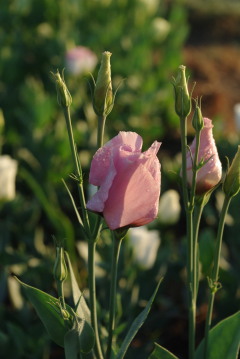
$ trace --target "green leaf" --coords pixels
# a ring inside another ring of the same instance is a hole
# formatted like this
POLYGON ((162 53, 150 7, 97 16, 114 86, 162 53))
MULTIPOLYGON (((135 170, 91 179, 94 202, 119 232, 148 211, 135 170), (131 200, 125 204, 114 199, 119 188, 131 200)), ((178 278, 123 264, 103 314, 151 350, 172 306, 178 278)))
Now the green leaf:
MULTIPOLYGON (((232 359, 236 358, 239 350, 240 336, 240 311, 218 323, 213 329, 211 329, 209 334, 208 355, 208 359, 232 359)), ((202 359, 204 352, 204 339, 200 344, 196 352, 195 359, 202 359)))
MULTIPOLYGON (((22 286, 25 293, 35 309, 38 315, 45 327, 48 333, 52 340, 60 346, 64 347, 64 337, 67 332, 69 328, 67 324, 67 321, 63 319, 59 305, 59 300, 44 292, 38 289, 28 285, 22 282, 16 278, 22 286)), ((71 309, 68 305, 67 308, 68 312, 71 313, 71 309)))
POLYGON ((65 353, 66 359, 73 359, 78 358, 78 354, 79 352, 84 353, 89 353, 93 348, 95 341, 95 335, 93 330, 91 326, 85 321, 78 318, 73 326, 73 328, 67 332, 64 338, 64 343, 65 353))
POLYGON ((81 328, 80 336, 79 341, 80 339, 80 351, 83 353, 88 353, 93 349, 95 342, 95 335, 93 330, 91 326, 85 321, 83 321, 83 324, 81 328))
POLYGON ((156 343, 154 343, 155 347, 154 350, 150 356, 149 359, 178 359, 178 358, 166 349, 162 347, 156 343))
POLYGON ((146 319, 148 315, 156 295, 161 282, 163 278, 161 278, 152 296, 144 309, 136 318, 132 324, 120 348, 117 354, 116 359, 120 359, 124 358, 126 352, 130 344, 138 331, 143 324, 146 319))
POLYGON ((68 359, 78 359, 78 354, 79 350, 78 345, 78 339, 77 334, 74 329, 70 329, 66 334, 64 338, 64 344, 65 358, 68 359))
POLYGON ((69 269, 71 284, 72 288, 73 298, 74 304, 77 309, 76 308, 76 313, 77 313, 79 317, 85 320, 90 324, 91 324, 91 320, 90 311, 85 300, 83 296, 83 294, 80 290, 73 270, 69 256, 67 252, 65 252, 68 265, 69 269))
POLYGON ((209 276, 211 272, 211 270, 214 254, 214 235, 213 231, 209 230, 204 230, 200 236, 199 245, 199 258, 201 265, 201 270, 204 276, 209 276))

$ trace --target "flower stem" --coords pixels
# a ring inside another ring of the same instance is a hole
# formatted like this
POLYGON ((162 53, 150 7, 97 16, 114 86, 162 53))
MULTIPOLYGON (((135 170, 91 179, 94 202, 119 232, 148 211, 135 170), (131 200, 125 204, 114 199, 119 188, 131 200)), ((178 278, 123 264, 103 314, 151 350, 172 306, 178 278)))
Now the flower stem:
POLYGON ((200 201, 202 202, 200 203, 195 204, 195 207, 193 221, 193 271, 193 290, 195 301, 196 304, 199 283, 198 274, 198 243, 199 227, 203 209, 204 207, 204 201, 200 201))
MULTIPOLYGON (((99 235, 99 231, 102 223, 102 219, 99 214, 96 219, 95 225, 92 231, 92 233, 88 239, 88 264, 89 286, 90 304, 91 320, 92 326, 94 330, 95 334, 95 348, 97 359, 103 359, 103 357, 100 340, 98 328, 97 312, 96 303, 96 289, 95 266, 95 253, 97 240, 99 235)), ((103 143, 104 130, 106 117, 99 117, 98 121, 98 125, 97 146, 98 148, 102 147, 103 143)))
POLYGON ((192 183, 191 188, 190 203, 190 207, 192 210, 194 206, 195 194, 196 188, 196 184, 198 168, 198 157, 200 141, 200 131, 197 131, 196 134, 195 139, 196 137, 196 142, 195 157, 194 155, 192 170, 193 168, 192 183))
POLYGON ((120 239, 115 238, 114 234, 111 236, 113 237, 112 248, 112 254, 111 275, 110 297, 109 310, 109 315, 108 336, 108 341, 106 355, 106 359, 110 359, 111 355, 112 343, 113 333, 115 326, 115 321, 116 299, 117 277, 118 260, 119 258, 120 249, 122 241, 122 239, 124 238, 120 239))
POLYGON ((193 288, 193 254, 194 256, 193 249, 193 208, 194 207, 190 206, 189 199, 187 179, 187 162, 186 158, 187 144, 187 118, 180 119, 181 133, 181 139, 182 161, 182 185, 184 205, 186 213, 187 229, 187 270, 188 292, 188 315, 189 327, 188 331, 189 345, 189 359, 194 359, 195 343, 195 325, 196 307, 193 288))
POLYGON ((82 212, 82 216, 84 227, 86 233, 90 234, 90 229, 88 215, 86 209, 85 195, 84 194, 82 179, 82 171, 80 163, 76 149, 73 133, 71 121, 71 119, 69 107, 63 107, 63 110, 66 122, 69 139, 73 161, 78 178, 78 186, 79 196, 82 212))
POLYGON ((219 266, 221 250, 223 233, 225 222, 225 220, 227 213, 232 197, 225 196, 224 202, 220 216, 217 236, 215 253, 214 258, 214 264, 211 278, 209 280, 209 286, 211 291, 208 302, 208 310, 206 319, 205 330, 204 354, 204 359, 208 359, 208 349, 209 333, 211 325, 212 316, 214 300, 215 298, 215 294, 219 288, 218 278, 219 272, 219 266))
POLYGON ((58 295, 61 305, 64 308, 62 309, 66 309, 65 301, 64 297, 63 286, 63 281, 57 281, 57 289, 58 295))
POLYGON ((97 141, 97 147, 99 148, 103 146, 104 133, 106 118, 107 117, 103 116, 98 118, 98 124, 97 141))
POLYGON ((187 179, 187 165, 186 160, 187 140, 187 136, 186 138, 187 130, 186 128, 187 124, 187 118, 182 118, 184 119, 180 119, 181 133, 181 143, 182 163, 182 185, 183 197, 185 209, 186 213, 188 210, 188 206, 189 206, 188 202, 188 198, 187 179))
POLYGON ((90 302, 91 322, 93 329, 95 333, 95 345, 96 355, 98 359, 103 359, 98 329, 97 315, 96 298, 96 294, 95 273, 95 256, 96 240, 89 239, 88 242, 88 266, 89 284, 90 302))

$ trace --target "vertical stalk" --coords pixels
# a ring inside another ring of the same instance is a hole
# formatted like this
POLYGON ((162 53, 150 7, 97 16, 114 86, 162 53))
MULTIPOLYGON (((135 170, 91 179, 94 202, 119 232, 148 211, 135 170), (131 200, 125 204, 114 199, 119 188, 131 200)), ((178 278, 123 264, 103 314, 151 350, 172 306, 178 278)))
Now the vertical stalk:
POLYGON ((190 207, 188 191, 187 176, 187 165, 186 161, 187 141, 187 132, 186 128, 187 124, 187 118, 180 118, 181 134, 181 138, 182 160, 182 185, 184 204, 185 209, 186 213, 187 229, 187 269, 188 291, 188 313, 189 327, 188 331, 189 345, 189 359, 194 359, 195 343, 195 319, 196 307, 194 299, 193 290, 193 208, 190 207))
MULTIPOLYGON (((96 289, 95 266, 95 255, 96 245, 99 233, 99 231, 102 221, 101 215, 97 215, 96 222, 91 235, 88 241, 88 266, 89 284, 90 304, 91 318, 92 326, 94 330, 95 334, 96 344, 95 342, 96 354, 98 359, 103 359, 103 357, 100 340, 98 328, 97 312, 96 303, 96 289)), ((97 148, 102 147, 106 117, 104 116, 98 118, 97 148)))
POLYGON ((188 203, 188 198, 187 179, 187 169, 186 158, 187 140, 187 136, 186 138, 187 130, 186 128, 187 124, 187 118, 182 118, 180 119, 181 135, 181 143, 182 163, 182 185, 183 197, 185 209, 186 213, 187 212, 189 204, 188 203))
POLYGON ((194 290, 195 304, 197 300, 198 287, 199 283, 197 274, 198 272, 198 241, 199 227, 203 209, 204 207, 204 203, 202 200, 201 203, 197 203, 195 206, 193 221, 193 270, 193 292, 194 290))
POLYGON ((110 359, 111 355, 112 343, 113 333, 115 326, 116 295, 117 281, 117 274, 118 262, 121 244, 123 239, 124 238, 120 239, 115 238, 114 234, 111 236, 113 237, 112 248, 112 253, 111 274, 111 280, 110 293, 109 314, 108 336, 108 339, 106 355, 106 359, 110 359))
POLYGON ((204 354, 204 359, 208 359, 208 349, 209 333, 211 325, 212 316, 214 300, 215 298, 215 294, 219 288, 218 287, 219 264, 220 260, 221 249, 222 243, 222 239, 226 216, 232 197, 226 196, 225 197, 222 209, 219 220, 219 224, 218 228, 216 248, 214 258, 214 264, 211 279, 210 277, 209 283, 210 289, 211 291, 208 302, 208 309, 205 327, 205 331, 204 354))
MULTIPOLYGON (((195 313, 194 315, 196 318, 196 306, 197 298, 198 280, 197 276, 198 268, 198 255, 197 251, 198 247, 198 235, 200 220, 202 212, 203 207, 195 206, 195 200, 196 184, 197 180, 198 164, 198 158, 200 142, 200 137, 201 131, 196 130, 196 143, 195 154, 193 159, 192 170, 192 181, 190 197, 189 210, 193 211, 195 207, 194 226, 192 245, 193 246, 192 251, 192 272, 193 270, 192 279, 192 295, 193 305, 195 309, 195 313)), ((195 323, 194 326, 195 329, 195 323)))
POLYGON ((66 309, 65 301, 64 297, 63 286, 63 281, 57 281, 57 289, 58 295, 61 305, 64 308, 62 309, 66 309))
POLYGON ((103 146, 104 129, 105 129, 106 116, 99 116, 98 121, 98 125, 97 142, 97 147, 99 148, 103 146))
POLYGON ((95 255, 96 241, 89 238, 88 243, 88 268, 89 282, 90 302, 91 322, 93 329, 95 333, 95 347, 96 355, 98 359, 103 359, 103 356, 101 348, 99 335, 97 317, 96 297, 96 293, 95 272, 95 255))
POLYGON ((200 141, 200 131, 196 131, 196 137, 195 135, 196 140, 196 144, 195 155, 193 161, 193 167, 192 165, 193 172, 191 189, 190 202, 190 207, 193 208, 194 206, 194 201, 196 188, 196 184, 198 168, 197 169, 198 163, 198 157, 200 141))

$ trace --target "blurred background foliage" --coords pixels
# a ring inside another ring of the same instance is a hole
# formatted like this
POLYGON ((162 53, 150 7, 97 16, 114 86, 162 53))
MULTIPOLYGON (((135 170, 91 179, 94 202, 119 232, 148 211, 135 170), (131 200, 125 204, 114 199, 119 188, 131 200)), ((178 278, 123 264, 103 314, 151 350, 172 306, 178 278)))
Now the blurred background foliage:
MULTIPOLYGON (((1 354, 10 359, 43 359, 64 358, 63 350, 51 343, 42 325, 11 275, 15 274, 25 282, 54 295, 56 291, 52 276, 54 253, 52 235, 64 239, 83 289, 87 286, 87 274, 82 245, 84 238, 79 230, 71 202, 61 180, 64 177, 74 196, 76 189, 69 176, 73 169, 64 118, 57 103, 55 89, 49 73, 66 67, 65 56, 68 51, 76 46, 84 46, 92 50, 100 61, 102 51, 107 50, 112 52, 112 77, 115 90, 121 82, 114 108, 108 119, 105 140, 109 139, 121 130, 137 131, 143 137, 145 149, 156 139, 163 142, 160 154, 162 165, 162 193, 172 188, 179 191, 177 175, 180 165, 178 152, 180 148, 178 120, 174 112, 174 102, 171 80, 178 66, 184 61, 192 66, 192 82, 199 77, 200 85, 194 90, 196 95, 205 95, 212 115, 216 118, 215 129, 220 155, 224 163, 224 155, 233 158, 239 138, 232 124, 231 132, 224 133, 223 114, 216 105, 223 92, 217 91, 218 97, 213 97, 213 89, 200 86, 208 82, 212 62, 202 61, 202 68, 197 66, 198 53, 191 52, 191 47, 198 38, 191 37, 196 29, 191 21, 194 17, 202 19, 201 7, 192 6, 204 1, 136 0, 58 0, 0 0, 0 104, 5 124, 0 133, 1 153, 9 155, 18 161, 18 170, 16 184, 16 197, 10 201, 0 201, 0 342, 1 354), (211 99, 217 111, 213 112, 211 99), (207 74, 205 78, 201 79, 201 73, 207 74)), ((120 287, 117 313, 122 313, 123 322, 116 330, 120 336, 151 294, 157 278, 163 274, 165 278, 149 319, 134 341, 127 358, 146 358, 155 340, 183 359, 186 354, 186 333, 187 327, 185 282, 185 268, 184 215, 182 211, 173 223, 156 221, 149 228, 160 232, 161 242, 155 264, 146 270, 134 262, 134 252, 127 239, 123 248, 120 264, 120 287)), ((231 207, 229 220, 225 233, 225 241, 221 269, 221 279, 223 286, 217 297, 214 318, 215 322, 236 311, 239 305, 239 252, 240 248, 239 198, 235 198, 231 207)), ((92 109, 91 98, 88 82, 90 78, 87 73, 73 74, 66 68, 65 78, 73 98, 72 115, 75 138, 85 174, 86 190, 89 164, 96 147, 96 117, 92 109)), ((207 206, 203 217, 200 251, 203 280, 200 287, 198 322, 200 340, 206 312, 206 276, 211 268, 213 245, 218 222, 218 210, 215 204, 222 200, 220 189, 207 206)), ((110 240, 105 233, 98 246, 99 256, 98 297, 104 309, 100 314, 102 324, 107 322, 108 274, 110 251, 110 240)), ((240 36, 236 31, 231 39, 236 42, 240 36)), ((97 75, 98 64, 93 72, 93 77, 97 75)), ((201 37, 200 46, 206 45, 201 37)), ((220 61, 215 51, 215 60, 220 61)), ((66 285, 66 296, 69 291, 66 285)))

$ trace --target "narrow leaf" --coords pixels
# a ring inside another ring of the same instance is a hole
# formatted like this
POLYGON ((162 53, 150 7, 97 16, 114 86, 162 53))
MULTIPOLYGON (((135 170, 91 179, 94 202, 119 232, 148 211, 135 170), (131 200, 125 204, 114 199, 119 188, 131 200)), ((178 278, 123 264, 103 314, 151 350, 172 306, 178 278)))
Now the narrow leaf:
MULTIPOLYGON (((236 359, 239 351, 240 335, 240 311, 233 315, 223 320, 219 323, 212 329, 211 329, 209 334, 208 353, 208 359, 236 359)), ((204 339, 200 344, 196 352, 195 359, 202 359, 204 351, 204 339)))
POLYGON ((83 294, 80 290, 74 273, 69 256, 67 252, 65 252, 68 265, 69 269, 71 284, 72 288, 73 298, 74 304, 77 309, 76 312, 78 316, 86 321, 90 326, 91 324, 91 320, 90 311, 84 298, 83 294))
MULTIPOLYGON (((61 313, 58 300, 50 295, 38 289, 28 285, 22 282, 16 278, 22 286, 25 293, 35 309, 38 315, 45 327, 48 333, 52 340, 60 346, 64 347, 64 337, 69 329, 67 323, 67 321, 63 319, 63 315, 61 313)), ((68 313, 71 313, 71 309, 67 306, 68 313)))
POLYGON ((82 228, 84 227, 83 224, 82 220, 78 211, 73 197, 65 181, 64 180, 63 178, 62 181, 67 191, 70 198, 75 212, 77 217, 78 221, 82 227, 82 228))
POLYGON ((85 321, 83 321, 83 324, 81 328, 80 339, 79 337, 80 343, 80 351, 83 353, 88 353, 93 349, 95 342, 95 335, 93 330, 91 326, 85 321))
POLYGON ((82 320, 78 318, 74 323, 72 328, 67 332, 64 338, 64 344, 66 359, 73 359, 77 358, 78 353, 84 353, 86 354, 90 352, 93 348, 95 341, 95 335, 93 330, 89 324, 84 320, 82 320))
POLYGON ((143 324, 147 317, 149 313, 154 300, 158 290, 161 282, 163 278, 161 278, 152 296, 144 309, 136 318, 132 324, 120 348, 117 354, 116 359, 123 359, 129 346, 135 336, 140 328, 143 324))
POLYGON ((156 343, 155 342, 155 346, 154 350, 148 359, 178 359, 178 358, 166 349, 156 343))
POLYGON ((78 359, 78 339, 77 334, 74 329, 70 329, 66 334, 64 338, 64 344, 65 358, 68 359, 78 359))

